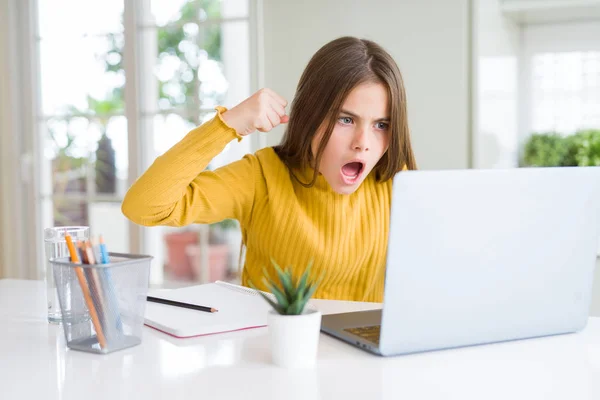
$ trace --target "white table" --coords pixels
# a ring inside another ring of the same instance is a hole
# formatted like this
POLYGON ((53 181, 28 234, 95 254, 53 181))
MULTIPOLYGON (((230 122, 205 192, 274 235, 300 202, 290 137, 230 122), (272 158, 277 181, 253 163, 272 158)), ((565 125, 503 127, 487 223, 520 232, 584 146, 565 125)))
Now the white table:
MULTIPOLYGON (((67 349, 61 327, 46 322, 43 282, 0 279, 0 398, 7 399, 275 399, 470 399, 600 399, 600 318, 590 318, 587 328, 582 333, 389 358, 374 356, 325 335, 321 336, 317 367, 309 370, 284 370, 271 365, 266 328, 190 339, 175 339, 145 326, 142 345, 106 355, 91 354, 67 349)), ((375 304, 328 301, 316 301, 317 306, 325 313, 379 307, 375 304)))

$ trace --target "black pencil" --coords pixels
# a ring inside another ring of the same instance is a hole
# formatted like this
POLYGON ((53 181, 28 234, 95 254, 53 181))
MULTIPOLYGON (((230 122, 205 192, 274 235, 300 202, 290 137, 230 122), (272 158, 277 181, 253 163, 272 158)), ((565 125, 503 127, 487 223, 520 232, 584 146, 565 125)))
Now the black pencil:
POLYGON ((209 312, 213 313, 218 311, 217 309, 205 306, 198 305, 180 302, 166 299, 149 296, 147 296, 147 300, 151 302, 161 303, 162 304, 185 308, 191 309, 199 311, 209 312))

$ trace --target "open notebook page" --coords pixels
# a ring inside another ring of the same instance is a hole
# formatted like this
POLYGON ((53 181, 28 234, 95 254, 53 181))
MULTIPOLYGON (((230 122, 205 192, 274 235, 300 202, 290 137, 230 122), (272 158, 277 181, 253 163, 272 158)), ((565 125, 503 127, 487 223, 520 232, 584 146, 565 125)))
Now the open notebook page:
POLYGON ((160 291, 150 294, 157 297, 188 303, 212 307, 220 310, 215 313, 210 313, 150 302, 146 302, 145 324, 176 337, 180 338, 211 334, 267 326, 267 314, 271 307, 263 298, 250 289, 220 282, 187 287, 165 291, 160 291))

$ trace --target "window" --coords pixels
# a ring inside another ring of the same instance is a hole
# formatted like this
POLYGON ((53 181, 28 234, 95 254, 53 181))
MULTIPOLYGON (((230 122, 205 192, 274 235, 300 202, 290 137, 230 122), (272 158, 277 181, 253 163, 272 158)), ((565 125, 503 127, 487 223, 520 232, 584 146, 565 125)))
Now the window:
POLYGON ((532 88, 532 112, 531 131, 536 132, 556 132, 564 134, 570 134, 582 129, 600 128, 600 51, 587 51, 585 52, 561 52, 534 54, 532 58, 531 68, 532 88))
POLYGON ((123 1, 87 2, 63 0, 59 1, 39 0, 39 43, 41 109, 37 117, 42 151, 40 188, 38 188, 42 205, 42 223, 43 227, 66 225, 88 225, 93 227, 96 233, 103 233, 112 251, 129 251, 128 224, 120 212, 120 202, 127 187, 128 161, 127 122, 125 117, 124 100, 125 72, 121 69, 108 67, 120 60, 105 57, 115 48, 122 50, 124 38, 122 21, 123 1), (71 13, 64 13, 65 8, 71 9, 71 13))
POLYGON ((554 132, 564 135, 569 135, 583 129, 600 129, 600 42, 596 39, 600 34, 600 25, 596 22, 583 21, 565 23, 534 25, 523 28, 523 65, 524 71, 522 85, 524 102, 523 137, 527 138, 532 132, 554 132))
MULTIPOLYGON (((236 222, 228 221, 209 227, 198 226, 183 228, 139 228, 129 223, 120 211, 121 202, 130 182, 145 170, 156 157, 166 151, 192 128, 213 117, 215 105, 233 106, 251 94, 252 66, 250 50, 252 46, 250 0, 86 0, 38 0, 38 43, 41 105, 36 116, 41 150, 40 187, 34 188, 40 199, 42 226, 89 225, 94 234, 104 236, 110 251, 147 253, 154 256, 151 281, 161 286, 167 278, 186 284, 191 281, 221 279, 236 268, 241 237, 236 222)), ((250 140, 232 142, 208 167, 215 168, 240 158, 254 149, 250 140)))

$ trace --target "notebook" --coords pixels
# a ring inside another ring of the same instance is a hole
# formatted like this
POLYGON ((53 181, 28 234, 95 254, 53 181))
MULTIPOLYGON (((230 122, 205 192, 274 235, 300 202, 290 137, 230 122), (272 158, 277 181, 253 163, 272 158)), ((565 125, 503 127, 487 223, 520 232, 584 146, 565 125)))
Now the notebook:
POLYGON ((267 325, 267 314, 272 308, 255 290, 225 282, 217 281, 218 282, 171 290, 161 291, 151 293, 152 296, 183 302, 211 307, 220 310, 215 313, 204 312, 151 302, 146 302, 145 325, 153 328, 178 338, 184 338, 263 327, 267 325))

